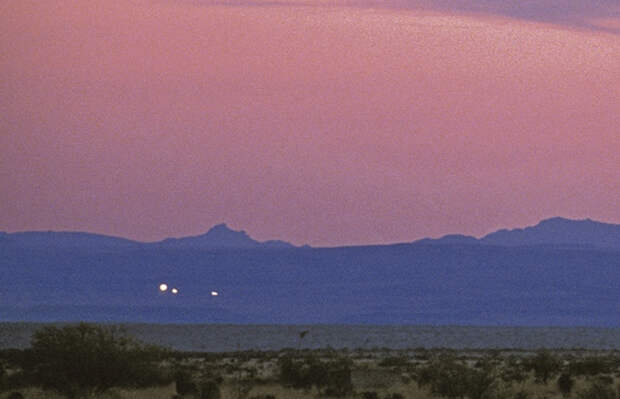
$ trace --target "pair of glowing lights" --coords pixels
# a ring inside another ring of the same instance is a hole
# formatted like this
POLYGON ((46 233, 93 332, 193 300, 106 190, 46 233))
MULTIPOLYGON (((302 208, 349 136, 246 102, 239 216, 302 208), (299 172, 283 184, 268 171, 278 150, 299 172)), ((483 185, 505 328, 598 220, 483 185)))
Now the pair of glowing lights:
MULTIPOLYGON (((161 283, 159 286, 159 291, 163 293, 164 292, 168 291, 169 286, 165 283, 161 283)), ((170 291, 173 294, 178 294, 179 290, 176 288, 171 288, 170 291)), ((217 296, 220 294, 216 291, 211 291, 211 296, 217 296)))
MULTIPOLYGON (((168 285, 164 283, 161 283, 159 286, 159 291, 163 293, 164 292, 168 291, 168 285)), ((171 288, 170 292, 173 294, 178 294, 178 292, 179 292, 177 288, 171 288)))

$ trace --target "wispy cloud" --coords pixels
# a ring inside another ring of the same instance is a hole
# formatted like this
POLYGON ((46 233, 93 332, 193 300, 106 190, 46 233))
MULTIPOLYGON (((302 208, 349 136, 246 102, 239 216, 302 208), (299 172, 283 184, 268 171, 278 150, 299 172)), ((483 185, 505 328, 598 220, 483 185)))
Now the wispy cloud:
POLYGON ((570 27, 585 28, 620 34, 620 5, 617 0, 527 0, 523 1, 503 0, 162 0, 202 6, 214 5, 225 6, 246 6, 267 7, 290 6, 319 7, 364 7, 412 10, 418 9, 459 13, 469 13, 493 15, 530 21, 551 23, 570 27))

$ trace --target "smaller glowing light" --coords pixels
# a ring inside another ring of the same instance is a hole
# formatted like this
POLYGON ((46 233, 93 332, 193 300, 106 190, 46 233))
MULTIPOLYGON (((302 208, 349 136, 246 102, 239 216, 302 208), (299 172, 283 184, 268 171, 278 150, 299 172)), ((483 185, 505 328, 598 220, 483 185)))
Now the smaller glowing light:
POLYGON ((211 296, 218 296, 219 295, 218 292, 215 291, 211 291, 211 296))
POLYGON ((171 290, 172 294, 176 294, 178 293, 178 289, 176 288, 172 288, 171 290))
POLYGON ((159 285, 159 289, 162 293, 163 292, 167 291, 168 287, 168 285, 164 283, 163 283, 159 285))

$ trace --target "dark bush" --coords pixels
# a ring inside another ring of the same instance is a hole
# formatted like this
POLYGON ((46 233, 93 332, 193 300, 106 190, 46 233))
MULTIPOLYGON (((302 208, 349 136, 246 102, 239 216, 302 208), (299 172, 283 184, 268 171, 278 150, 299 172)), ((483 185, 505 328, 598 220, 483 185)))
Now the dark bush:
POLYGON ((1 392, 7 388, 7 373, 5 369, 5 367, 1 361, 0 363, 0 392, 1 392))
POLYGON ((546 350, 540 350, 533 358, 529 359, 526 365, 529 370, 533 370, 536 382, 546 384, 549 380, 559 373, 562 365, 560 360, 550 352, 546 350))
POLYGON ((379 399, 379 396, 377 392, 375 391, 364 391, 366 392, 362 392, 361 395, 362 399, 379 399))
POLYGON ((317 388, 322 395, 340 397, 352 392, 350 361, 345 359, 339 360, 322 361, 314 357, 310 356, 303 359, 294 359, 290 357, 285 357, 279 360, 280 372, 280 381, 284 386, 291 387, 295 389, 309 389, 313 386, 317 388))
POLYGON ((409 360, 407 357, 403 356, 398 356, 400 357, 389 357, 385 358, 378 363, 378 366, 382 367, 397 368, 401 368, 405 367, 405 368, 410 365, 409 360))
POLYGON ((7 396, 7 399, 24 399, 24 395, 19 392, 16 391, 11 393, 7 396))
POLYGON ((345 396, 353 391, 351 376, 350 362, 346 360, 334 360, 326 363, 327 377, 323 385, 318 385, 319 389, 324 388, 324 394, 328 396, 342 397, 345 396))
POLYGON ((423 368, 419 369, 418 379, 418 383, 422 386, 428 385, 432 394, 436 396, 444 397, 449 399, 458 398, 464 398, 467 394, 467 383, 468 367, 461 363, 450 357, 443 357, 432 360, 423 368))
POLYGON ((317 376, 319 369, 317 369, 317 360, 313 358, 308 358, 304 360, 295 360, 291 357, 287 356, 279 359, 280 375, 280 381, 284 386, 296 389, 309 389, 320 380, 322 380, 324 376, 317 376), (311 371, 312 367, 314 370, 311 371))
POLYGON ((404 396, 402 394, 398 393, 393 393, 385 396, 384 399, 404 399, 404 396))
POLYGON ((568 373, 562 373, 558 379, 557 381, 557 385, 559 390, 565 398, 569 396, 571 392, 575 382, 571 375, 568 373))
POLYGON ((514 396, 514 399, 529 399, 531 395, 530 394, 529 392, 522 389, 518 391, 517 391, 514 396))
POLYGON ((491 391, 496 378, 494 370, 486 367, 482 367, 475 369, 468 369, 466 379, 467 388, 466 386, 467 397, 471 399, 481 399, 491 391))
POLYGON ((614 380, 614 379, 612 376, 608 375, 600 375, 595 379, 601 383, 603 384, 612 385, 614 380))
POLYGON ((579 376, 595 376, 595 375, 608 373, 613 371, 614 367, 613 363, 610 359, 599 357, 589 357, 583 359, 572 361, 569 366, 569 371, 572 375, 579 376))
POLYGON ((510 357, 506 359, 504 366, 500 372, 500 376, 503 381, 509 384, 515 383, 522 384, 527 380, 528 376, 527 365, 522 361, 514 356, 510 356, 510 357))
POLYGON ((200 399, 220 399, 220 390, 218 382, 214 380, 209 380, 201 383, 200 386, 200 399))
POLYGON ((476 368, 472 368, 452 357, 440 357, 431 361, 424 367, 419 368, 416 377, 419 385, 423 387, 428 385, 432 395, 447 398, 460 398, 479 399, 489 395, 493 389, 494 382, 497 380, 496 362, 488 361, 484 359, 478 363, 476 368))
POLYGON ((193 381, 191 373, 185 370, 179 370, 174 374, 175 387, 177 394, 181 395, 181 396, 193 394, 198 394, 198 389, 197 384, 193 381))
POLYGON ((167 384, 170 380, 157 365, 164 355, 164 351, 154 347, 144 345, 124 335, 116 328, 81 323, 60 328, 52 326, 42 328, 34 333, 31 344, 31 349, 23 359, 22 371, 34 385, 57 392, 71 399, 91 396, 102 393, 113 387, 141 387, 167 384))
POLYGON ((29 386, 35 385, 32 376, 28 375, 24 371, 19 371, 6 376, 3 383, 0 387, 0 391, 17 390, 25 388, 29 386))
POLYGON ((616 393, 611 385, 603 383, 599 381, 594 381, 586 388, 578 392, 577 397, 580 399, 617 399, 616 393))

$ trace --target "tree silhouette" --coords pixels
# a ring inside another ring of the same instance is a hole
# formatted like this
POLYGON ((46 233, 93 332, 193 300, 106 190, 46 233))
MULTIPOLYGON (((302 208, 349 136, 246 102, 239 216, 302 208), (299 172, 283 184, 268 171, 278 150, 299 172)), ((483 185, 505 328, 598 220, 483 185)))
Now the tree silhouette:
POLYGON ((55 391, 71 399, 84 398, 105 392, 113 387, 135 387, 156 385, 168 382, 154 362, 162 357, 163 351, 158 348, 144 345, 124 335, 116 328, 81 323, 60 328, 52 326, 45 327, 35 332, 32 339, 30 355, 23 368, 33 382, 43 388, 55 391))

